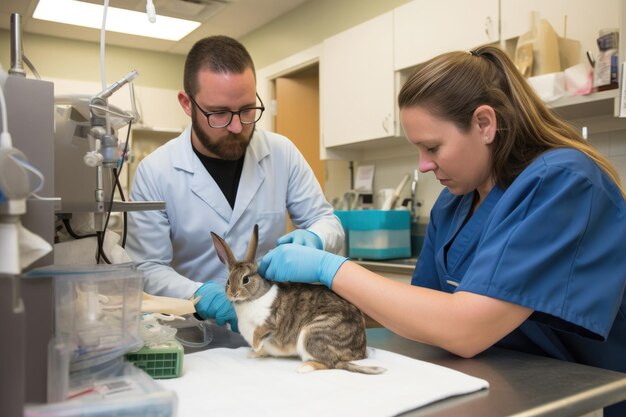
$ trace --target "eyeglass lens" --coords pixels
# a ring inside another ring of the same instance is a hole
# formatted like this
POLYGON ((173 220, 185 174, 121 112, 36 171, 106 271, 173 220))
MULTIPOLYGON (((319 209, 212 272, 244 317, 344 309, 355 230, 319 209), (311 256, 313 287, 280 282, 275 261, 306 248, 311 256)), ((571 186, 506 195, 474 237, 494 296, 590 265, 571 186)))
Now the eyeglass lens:
POLYGON ((259 120, 262 113, 262 110, 259 108, 246 108, 248 109, 243 109, 237 112, 228 111, 218 112, 211 112, 208 116, 208 122, 210 126, 217 127, 223 127, 229 124, 233 118, 234 114, 238 114, 239 117, 242 124, 249 124, 254 123, 259 120))

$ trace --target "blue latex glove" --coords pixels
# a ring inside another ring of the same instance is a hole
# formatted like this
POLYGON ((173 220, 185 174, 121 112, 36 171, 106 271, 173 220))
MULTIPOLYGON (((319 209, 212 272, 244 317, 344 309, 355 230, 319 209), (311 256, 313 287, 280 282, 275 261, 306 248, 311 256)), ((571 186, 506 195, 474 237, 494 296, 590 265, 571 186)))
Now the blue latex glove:
POLYGON ((259 273, 264 277, 269 280, 280 282, 292 282, 315 283, 319 282, 331 288, 332 282, 339 267, 348 259, 325 251, 295 244, 283 244, 272 250, 263 257, 259 265, 259 273))
POLYGON ((291 243, 314 248, 319 249, 323 249, 323 245, 321 240, 319 236, 312 232, 308 230, 302 229, 298 229, 280 237, 277 241, 277 245, 281 245, 291 243))
POLYGON ((218 325, 222 326, 229 322, 232 331, 238 332, 237 318, 232 303, 226 297, 224 286, 213 282, 206 282, 196 291, 195 296, 201 298, 195 305, 197 313, 204 319, 214 319, 218 325))

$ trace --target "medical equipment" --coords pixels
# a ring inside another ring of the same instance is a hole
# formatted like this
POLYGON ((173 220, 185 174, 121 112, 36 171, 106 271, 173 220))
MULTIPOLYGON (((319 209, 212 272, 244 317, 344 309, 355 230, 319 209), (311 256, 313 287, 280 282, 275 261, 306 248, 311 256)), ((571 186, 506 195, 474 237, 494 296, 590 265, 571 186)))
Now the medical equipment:
MULTIPOLYGON (((103 90, 93 96, 84 96, 74 95, 55 98, 55 182, 56 192, 61 198, 61 207, 56 211, 57 217, 63 224, 69 235, 75 238, 89 237, 93 234, 76 235, 70 223, 73 213, 91 213, 93 217, 93 227, 97 241, 96 263, 111 263, 104 251, 105 234, 112 212, 123 212, 124 220, 126 211, 149 210, 159 210, 165 207, 165 202, 129 202, 125 200, 119 177, 128 153, 128 147, 132 122, 139 118, 136 108, 132 81, 139 75, 136 70, 132 70, 119 80, 107 87, 106 82, 104 56, 108 0, 105 0, 100 39, 100 68, 103 90), (129 88, 132 113, 124 111, 109 104, 109 98, 127 83, 129 88), (128 125, 126 140, 123 147, 119 146, 118 131, 128 125), (116 189, 119 193, 121 201, 114 198, 116 189)), ((126 236, 126 221, 124 225, 121 247, 124 247, 126 236)), ((147 13, 151 19, 153 9, 148 2, 147 13)))
MULTIPOLYGON (((111 192, 115 183, 114 171, 120 167, 126 155, 120 150, 117 132, 128 124, 135 117, 115 106, 107 105, 107 98, 116 91, 135 77, 137 73, 133 71, 103 91, 92 97, 84 95, 55 96, 55 190, 62 200, 61 207, 58 213, 90 212, 99 214, 95 226, 96 230, 103 230, 103 220, 101 214, 106 212, 107 204, 111 203, 111 192), (109 128, 107 133, 107 114, 109 128)), ((165 204, 140 203, 113 201, 112 211, 120 211, 140 209, 162 208, 165 204)))
POLYGON ((9 70, 9 74, 13 74, 18 75, 25 76, 25 72, 22 64, 23 60, 21 36, 21 15, 13 13, 10 19, 12 37, 11 38, 11 67, 9 70))
MULTIPOLYGON (((51 246, 54 239, 53 201, 35 200, 29 198, 34 192, 53 196, 52 183, 42 183, 42 178, 54 174, 51 159, 53 144, 52 102, 53 90, 52 83, 29 79, 19 75, 7 75, 0 67, 0 87, 3 99, 0 108, 2 115, 0 143, 0 187, 1 191, 0 214, 0 312, 3 318, 0 322, 0 332, 10 336, 11 342, 0 346, 0 385, 4 387, 0 395, 0 415, 10 417, 23 415, 23 403, 28 400, 27 383, 30 366, 40 365, 34 357, 30 355, 32 345, 28 342, 27 329, 32 326, 44 334, 51 332, 44 319, 41 323, 31 322, 33 315, 27 315, 26 295, 32 288, 26 288, 17 276, 22 270, 21 232, 28 230, 41 237, 51 246), (25 360, 32 357, 35 363, 25 360)), ((52 253, 36 261, 34 265, 52 263, 52 253)), ((18 19, 12 15, 12 28, 19 27, 18 19)), ((11 52, 14 58, 21 56, 21 52, 11 52)), ((20 41, 13 39, 13 45, 19 45, 20 41)))
MULTIPOLYGON (((99 369, 109 362, 118 361, 120 365, 111 377, 131 381, 134 387, 148 387, 130 392, 145 396, 138 401, 153 403, 149 398, 155 389, 143 380, 148 377, 122 365, 122 356, 129 347, 115 334, 116 324, 125 323, 126 331, 133 327, 131 316, 125 314, 120 322, 114 310, 98 315, 102 292, 89 289, 88 283, 81 287, 89 314, 85 316, 92 323, 79 332, 81 344, 72 345, 55 333, 55 318, 62 317, 70 324, 82 317, 78 314, 52 314, 61 299, 51 275, 27 280, 20 276, 22 251, 16 249, 21 225, 41 237, 50 245, 55 244, 55 212, 63 216, 62 195, 55 191, 55 153, 62 152, 68 143, 55 141, 55 115, 54 86, 51 82, 26 78, 21 66, 7 76, 0 70, 0 87, 5 98, 0 105, 3 110, 0 161, 0 225, 1 255, 8 258, 0 260, 0 332, 9 335, 11 342, 0 345, 0 385, 4 387, 0 394, 0 414, 4 417, 22 416, 24 403, 38 404, 47 402, 49 389, 68 389, 61 379, 46 379, 51 369, 56 369, 58 375, 65 375, 65 371, 87 372, 86 377, 95 377, 95 366, 99 369), (52 344, 50 353, 47 348, 53 337, 64 344, 52 344), (99 324, 106 324, 106 329, 98 334, 99 324), (11 137, 7 133, 7 121, 10 122, 11 137), (35 192, 45 197, 30 198, 35 192)), ((92 180, 86 199, 101 205, 89 210, 97 214, 96 227, 104 230, 109 211, 116 210, 112 196, 107 198, 105 186, 112 190, 114 174, 97 175, 121 168, 122 159, 115 134, 121 123, 127 124, 132 115, 108 105, 108 98, 135 77, 136 73, 132 73, 85 101, 86 119, 72 126, 82 133, 76 136, 72 130, 69 144, 75 137, 88 144, 87 136, 91 136, 95 151, 103 158, 93 167, 86 167, 92 180)), ((82 152, 79 158, 63 160, 56 168, 74 172, 68 184, 86 175, 79 169, 84 165, 82 152)), ((12 56, 16 62, 23 56, 19 36, 11 32, 12 56)), ((29 266, 33 268, 54 264, 53 252, 29 266)), ((74 305, 64 297, 60 303, 65 306, 74 305)), ((20 24, 12 24, 12 30, 17 31, 20 24)), ((69 105, 69 112, 81 113, 69 105)), ((95 281, 95 277, 89 274, 87 280, 95 281)), ((19 22, 19 17, 12 16, 12 21, 19 22)), ((164 403, 172 404, 168 395, 164 403)), ((77 289, 74 300, 79 299, 77 289)), ((163 203, 154 206, 163 208, 163 203)))
MULTIPOLYGON (((70 235, 75 238, 85 237, 88 233, 77 236, 70 225, 71 218, 80 213, 93 215, 93 228, 88 231, 96 233, 98 242, 97 259, 110 263, 103 251, 104 234, 108 226, 111 213, 141 210, 156 210, 165 208, 165 202, 130 202, 125 200, 119 178, 128 150, 128 145, 131 123, 137 116, 136 110, 130 113, 108 103, 108 98, 125 85, 129 83, 131 95, 131 103, 134 103, 134 95, 131 82, 139 75, 134 69, 119 80, 93 96, 81 95, 56 96, 55 101, 55 194, 61 197, 61 207, 56 210, 57 217, 64 225, 70 235), (118 131, 128 126, 126 141, 121 146, 117 136, 118 131), (114 199, 116 188, 121 199, 114 199)), ((121 246, 124 247, 125 235, 124 231, 121 246)))
MULTIPOLYGON (((16 222, 24 210, 11 207, 11 196, 6 193, 13 188, 12 181, 7 184, 8 175, 7 164, 13 165, 14 154, 10 145, 7 124, 7 115, 6 102, 4 98, 4 81, 0 85, 0 109, 2 113, 1 124, 2 131, 0 141, 0 239, 2 243, 1 264, 6 271, 0 271, 0 313, 4 318, 0 323, 0 331, 4 333, 12 328, 16 330, 10 334, 17 338, 16 343, 1 349, 0 367, 3 371, 0 377, 0 385, 7 388, 5 392, 0 393, 0 414, 14 416, 19 415, 24 398, 24 358, 23 354, 24 346, 25 322, 24 306, 20 294, 19 283, 14 273, 7 272, 19 269, 19 259, 17 229, 16 222)), ((4 74, 0 66, 0 74, 4 74)))

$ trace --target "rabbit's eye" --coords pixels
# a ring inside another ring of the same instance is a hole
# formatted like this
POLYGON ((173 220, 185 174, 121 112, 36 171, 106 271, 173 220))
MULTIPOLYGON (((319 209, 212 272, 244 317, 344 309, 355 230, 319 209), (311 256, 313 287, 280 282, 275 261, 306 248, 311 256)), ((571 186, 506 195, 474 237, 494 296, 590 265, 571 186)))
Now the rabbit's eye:
POLYGON ((249 280, 249 276, 244 276, 242 279, 242 283, 245 285, 249 283, 250 279, 249 280))

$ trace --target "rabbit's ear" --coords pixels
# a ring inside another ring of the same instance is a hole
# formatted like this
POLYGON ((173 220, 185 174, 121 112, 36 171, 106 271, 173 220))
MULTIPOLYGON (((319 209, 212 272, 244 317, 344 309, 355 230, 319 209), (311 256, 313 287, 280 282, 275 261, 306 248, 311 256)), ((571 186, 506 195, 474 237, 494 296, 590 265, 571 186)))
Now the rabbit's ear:
POLYGON ((230 248, 226 242, 219 236, 215 233, 211 232, 212 237, 216 251, 221 262, 228 266, 230 269, 237 262, 230 248))
POLYGON ((245 262, 255 262, 256 253, 258 240, 258 226, 256 223, 253 230, 252 236, 248 245, 248 247, 245 260, 247 261, 245 262))

